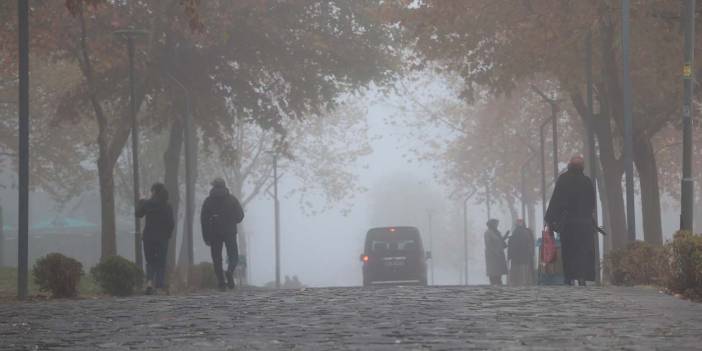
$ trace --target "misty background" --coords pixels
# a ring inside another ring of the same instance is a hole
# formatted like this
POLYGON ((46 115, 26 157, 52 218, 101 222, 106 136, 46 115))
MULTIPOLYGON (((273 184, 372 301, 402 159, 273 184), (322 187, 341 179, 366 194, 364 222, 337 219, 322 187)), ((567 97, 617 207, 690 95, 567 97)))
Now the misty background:
MULTIPOLYGON (((424 111, 420 101, 451 96, 450 88, 441 84, 440 78, 427 87, 424 82, 415 82, 418 86, 405 86, 403 92, 413 92, 413 96, 382 93, 370 90, 357 99, 368 103, 363 122, 367 123, 367 137, 372 151, 356 160, 353 171, 357 173, 361 192, 355 194, 349 205, 336 204, 317 213, 311 213, 299 205, 300 194, 293 191, 300 186, 301 180, 293 175, 283 175, 280 182, 281 202, 281 277, 297 276, 303 284, 310 286, 360 286, 362 277, 359 256, 362 252, 366 231, 372 227, 409 225, 420 228, 426 250, 432 250, 435 277, 429 276, 429 281, 441 285, 463 284, 463 233, 462 198, 466 192, 453 190, 442 181, 437 171, 441 166, 440 161, 418 160, 410 150, 426 147, 414 134, 417 130, 410 126, 413 119, 422 118, 424 111), (429 211, 431 215, 432 238, 429 237, 429 211)), ((275 280, 273 202, 270 196, 264 195, 253 200, 246 210, 246 217, 240 228, 240 236, 245 236, 248 243, 248 277, 250 284, 262 286, 275 280)), ((63 208, 45 192, 32 192, 30 205, 31 223, 40 223, 68 217, 82 218, 91 223, 99 223, 99 200, 94 191, 69 202, 63 208)), ((485 204, 476 197, 469 202, 469 284, 488 283, 484 272, 483 241, 482 237, 487 217, 485 204)), ((14 229, 16 221, 16 180, 5 174, 0 196, 6 229, 14 229)), ((118 254, 133 258, 133 249, 131 232, 132 218, 122 212, 118 218, 118 254)), ((677 225, 677 215, 670 205, 664 205, 663 231, 669 240, 677 225)), ((198 222, 195 228, 195 263, 210 261, 209 250, 202 241, 198 222)), ((511 229, 511 218, 508 211, 498 204, 493 204, 492 217, 500 219, 502 232, 511 229)), ((71 254, 91 266, 99 260, 99 246, 92 251, 78 251, 71 254)), ((16 242, 8 237, 4 246, 4 264, 14 266, 16 242)), ((432 128, 420 131, 431 138, 443 138, 451 132, 443 128, 432 128)), ((30 239, 30 257, 35 259, 46 251, 66 251, 39 247, 30 239)), ((324 200, 320 195, 308 199, 314 208, 323 207, 324 200)), ((200 190, 197 196, 196 219, 206 192, 200 190)), ((672 203, 676 199, 666 198, 663 204, 672 203)), ((641 222, 641 211, 639 207, 637 219, 641 222)), ((207 181, 218 174, 205 176, 207 181)))

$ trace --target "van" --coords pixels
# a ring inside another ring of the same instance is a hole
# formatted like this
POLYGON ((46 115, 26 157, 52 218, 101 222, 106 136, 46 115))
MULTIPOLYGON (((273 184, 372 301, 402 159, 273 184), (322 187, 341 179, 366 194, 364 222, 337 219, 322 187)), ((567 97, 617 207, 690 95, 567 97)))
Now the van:
POLYGON ((364 253, 360 256, 363 263, 363 285, 368 286, 388 284, 395 285, 411 284, 416 285, 427 285, 427 267, 426 260, 430 254, 424 252, 419 230, 414 227, 382 227, 370 229, 367 233, 364 248, 364 253))

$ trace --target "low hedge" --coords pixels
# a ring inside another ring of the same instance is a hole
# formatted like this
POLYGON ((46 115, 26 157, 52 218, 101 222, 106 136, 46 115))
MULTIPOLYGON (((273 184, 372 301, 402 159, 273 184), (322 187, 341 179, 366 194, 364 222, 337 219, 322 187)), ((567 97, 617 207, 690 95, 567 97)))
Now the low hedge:
POLYGON ((668 244, 668 250, 670 254, 670 265, 669 273, 666 280, 666 286, 671 292, 682 295, 695 300, 702 300, 702 236, 693 234, 689 232, 679 232, 674 236, 674 240, 668 244))
POLYGON ((57 298, 68 298, 78 296, 78 286, 83 275, 82 264, 76 260, 59 253, 51 253, 37 260, 33 268, 34 281, 41 291, 46 291, 51 293, 52 297, 57 298))
POLYGON ((693 234, 689 232, 677 232, 672 240, 660 247, 639 241, 631 243, 622 249, 614 250, 605 256, 604 260, 608 274, 608 280, 615 285, 653 285, 661 287, 674 294, 678 294, 694 300, 702 300, 702 236, 693 234))
POLYGON ((631 286, 636 285, 659 285, 664 282, 668 269, 669 254, 666 247, 658 246, 641 241, 636 241, 629 244, 624 248, 612 251, 604 257, 604 262, 610 283, 617 285, 631 286))
POLYGON ((128 296, 133 294, 137 288, 142 287, 143 277, 143 271, 134 263, 121 256, 111 256, 105 258, 97 265, 91 269, 91 274, 102 291, 113 296, 128 296))

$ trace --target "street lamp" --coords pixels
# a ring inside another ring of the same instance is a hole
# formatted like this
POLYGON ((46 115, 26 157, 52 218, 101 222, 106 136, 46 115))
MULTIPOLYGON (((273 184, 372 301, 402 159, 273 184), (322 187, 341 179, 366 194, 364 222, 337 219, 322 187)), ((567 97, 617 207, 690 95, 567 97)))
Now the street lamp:
POLYGON ((468 284, 469 275, 468 268, 469 270, 468 258, 469 260, 468 253, 468 211, 467 207, 468 205, 468 201, 474 196, 478 189, 473 189, 473 191, 468 194, 463 200, 464 232, 464 285, 467 286, 468 284))
MULTIPOLYGON (((137 119, 137 110, 135 98, 134 65, 134 38, 138 36, 143 36, 149 33, 147 31, 130 28, 126 29, 113 31, 113 35, 126 39, 127 45, 129 64, 129 85, 131 126, 132 131, 131 135, 132 143, 133 191, 134 208, 136 209, 140 196, 138 150, 139 133, 137 119)), ((135 259, 137 266, 143 269, 143 259, 141 245, 141 222, 139 218, 134 216, 134 234, 135 259)))
POLYGON ((692 174, 692 154, 693 150, 692 139, 692 114, 693 110, 692 103, 694 76, 694 58, 695 10, 696 0, 686 0, 684 16, 685 26, 684 53, 685 57, 683 71, 684 93, 683 114, 682 118, 683 126, 683 163, 681 187, 681 203, 680 230, 693 231, 694 187, 694 182, 692 174))
POLYGON ((534 154, 531 154, 525 162, 521 165, 520 169, 521 187, 520 185, 521 199, 521 215, 526 227, 529 227, 528 224, 533 224, 527 222, 527 208, 529 201, 527 200, 526 187, 526 172, 528 167, 532 161, 535 156, 534 154))
POLYGON ((432 209, 427 209, 428 221, 428 228, 429 244, 430 260, 431 285, 434 285, 434 273, 435 275, 434 266, 434 256, 433 243, 432 218, 434 210, 432 209))
MULTIPOLYGON (((546 179, 545 144, 544 127, 556 120, 556 115, 553 116, 544 121, 540 126, 539 130, 540 140, 540 152, 541 174, 541 184, 542 206, 542 215, 545 216, 547 199, 546 198, 546 179)), ((554 185, 557 179, 558 175, 557 164, 558 161, 557 156, 557 129, 552 128, 553 133, 554 175, 554 181, 553 179, 554 185)))
POLYGON ((192 267, 194 263, 193 224, 194 206, 194 193, 195 179, 194 175, 195 171, 194 162, 195 157, 193 127, 192 110, 189 90, 177 79, 171 74, 166 71, 166 75, 184 92, 186 109, 185 116, 185 170, 186 192, 186 215, 185 237, 185 241, 187 249, 188 268, 192 267))
POLYGON ((630 22, 629 18, 630 8, 630 0, 622 0, 622 51, 623 73, 623 99, 624 121, 624 141, 623 154, 626 183, 626 205, 627 209, 626 214, 628 237, 629 241, 636 241, 636 236, 635 206, 634 187, 633 162, 633 127, 631 87, 630 68, 630 22))
POLYGON ((278 193, 278 183, 279 179, 278 172, 278 146, 276 145, 274 150, 267 153, 272 154, 273 162, 273 188, 274 210, 274 219, 275 241, 275 282, 276 288, 280 288, 281 284, 281 275, 280 252, 280 207, 278 193))
MULTIPOLYGON (((596 148, 595 133, 594 106, 593 97, 594 93, 592 71, 592 33, 588 32, 586 39, 586 68, 587 100, 587 140, 589 153, 588 158, 590 177, 595 189, 595 194, 597 194, 597 185, 596 148)), ((596 282, 601 285, 600 253, 599 242, 599 236, 595 235, 594 239, 595 243, 595 254, 597 258, 595 262, 596 282)), ((595 210, 594 217, 595 224, 598 225, 598 219, 597 210, 595 210)))
POLYGON ((29 132, 30 127, 29 114, 29 0, 18 0, 18 29, 19 63, 18 67, 19 85, 19 94, 18 119, 19 129, 18 133, 19 145, 19 158, 18 181, 19 185, 18 204, 18 270, 17 291, 19 299, 25 299, 28 294, 28 264, 29 200, 29 132))

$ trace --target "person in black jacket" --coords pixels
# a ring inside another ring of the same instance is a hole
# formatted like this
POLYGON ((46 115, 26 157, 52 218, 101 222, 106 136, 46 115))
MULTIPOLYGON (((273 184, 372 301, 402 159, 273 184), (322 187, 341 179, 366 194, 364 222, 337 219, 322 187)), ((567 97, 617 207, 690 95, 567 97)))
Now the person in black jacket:
POLYGON ((212 188, 208 197, 203 204, 201 212, 201 221, 203 240, 211 249, 211 254, 215 272, 220 290, 225 290, 224 276, 222 258, 222 247, 226 246, 228 262, 228 268, 226 272, 226 276, 227 280, 226 287, 233 289, 235 285, 233 278, 234 271, 238 262, 238 249, 236 237, 237 231, 237 224, 241 223, 244 218, 244 212, 237 198, 230 193, 223 179, 217 178, 212 183, 212 188))
POLYGON ((594 215, 596 208, 596 195, 593 183, 584 173, 584 159, 580 156, 574 156, 569 163, 567 171, 558 177, 545 217, 545 222, 559 234, 561 242, 564 278, 566 284, 571 285, 576 281, 581 285, 585 285, 587 281, 595 281, 595 242, 596 228, 594 220, 594 215))
POLYGON ((145 217, 145 225, 143 231, 143 245, 146 264, 146 270, 147 284, 146 293, 151 295, 154 291, 153 288, 160 289, 165 289, 166 259, 168 248, 168 243, 174 229, 175 224, 173 212, 172 208, 168 201, 168 192, 162 183, 155 183, 151 188, 151 198, 139 200, 135 215, 140 218, 145 217))
POLYGON ((512 286, 524 286, 533 284, 534 261, 534 253, 535 247, 534 236, 531 230, 525 226, 523 219, 517 219, 514 230, 508 241, 508 258, 510 262, 508 277, 508 283, 512 286))

